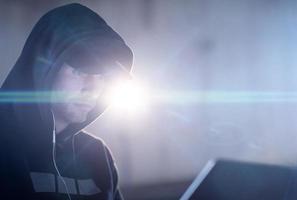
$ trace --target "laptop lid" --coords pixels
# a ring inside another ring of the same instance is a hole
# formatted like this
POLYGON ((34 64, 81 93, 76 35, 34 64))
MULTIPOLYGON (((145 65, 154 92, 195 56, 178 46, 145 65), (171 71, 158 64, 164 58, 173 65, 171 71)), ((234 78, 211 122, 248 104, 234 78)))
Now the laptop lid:
MULTIPOLYGON (((180 199, 181 200, 277 200, 292 199, 289 194, 290 187, 296 179, 296 172, 293 171, 292 168, 280 166, 264 164, 251 163, 225 160, 220 160, 216 161, 209 161, 200 173, 195 179, 180 199)), ((293 190, 297 190, 297 186, 296 188, 293 190)))

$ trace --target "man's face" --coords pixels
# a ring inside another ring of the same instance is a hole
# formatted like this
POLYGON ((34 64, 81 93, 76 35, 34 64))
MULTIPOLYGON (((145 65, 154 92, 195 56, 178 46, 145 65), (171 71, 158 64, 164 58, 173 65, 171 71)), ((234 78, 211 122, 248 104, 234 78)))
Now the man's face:
MULTIPOLYGON (((52 109, 55 115, 58 119, 62 120, 67 123, 79 123, 85 121, 89 112, 95 108, 97 102, 97 98, 101 96, 105 87, 105 82, 103 74, 88 74, 81 72, 65 63, 64 63, 59 71, 55 80, 53 84, 52 90, 55 91, 60 92, 59 94, 63 93, 63 102, 52 102, 52 109)), ((52 97, 55 97, 56 93, 53 93, 52 97)))

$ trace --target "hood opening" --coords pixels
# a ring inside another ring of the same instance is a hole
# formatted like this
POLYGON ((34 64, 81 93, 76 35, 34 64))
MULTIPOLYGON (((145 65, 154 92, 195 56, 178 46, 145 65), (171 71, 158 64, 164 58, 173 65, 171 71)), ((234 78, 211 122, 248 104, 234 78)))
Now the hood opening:
MULTIPOLYGON (((133 61, 133 55, 131 50, 124 41, 99 15, 88 8, 82 5, 76 3, 70 4, 53 9, 40 18, 40 19, 34 27, 27 40, 20 56, 1 87, 1 91, 12 91, 31 92, 50 91, 58 71, 64 62, 69 62, 72 66, 89 73, 103 73, 117 66, 114 64, 119 63, 129 72, 131 69, 133 61)), ((50 144, 53 123, 50 108, 50 102, 46 102, 38 103, 34 102, 30 103, 11 103, 13 110, 18 121, 29 133, 28 138, 41 145, 47 142, 50 144)), ((70 125, 58 135, 57 139, 66 139, 72 134, 77 132, 85 127, 93 121, 104 111, 103 107, 98 105, 94 110, 90 112, 85 122, 70 125)))

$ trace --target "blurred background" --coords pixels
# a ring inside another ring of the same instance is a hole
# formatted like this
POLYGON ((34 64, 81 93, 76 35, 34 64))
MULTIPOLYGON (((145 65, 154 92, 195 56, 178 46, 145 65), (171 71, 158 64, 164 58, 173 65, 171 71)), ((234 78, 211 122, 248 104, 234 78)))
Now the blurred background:
POLYGON ((285 96, 296 93, 297 82, 297 1, 291 0, 113 0, 84 0, 80 1, 48 0, 18 0, 0 0, 0 81, 3 81, 18 57, 33 26, 44 13, 55 7, 73 2, 78 2, 91 8, 101 16, 123 37, 134 52, 134 61, 133 74, 150 93, 159 97, 146 104, 145 108, 133 113, 120 112, 110 109, 96 121, 87 128, 92 133, 104 139, 112 150, 120 173, 120 185, 127 200, 136 200, 178 199, 209 159, 223 158, 292 166, 297 165, 297 100, 285 96), (198 95, 201 91, 205 92, 214 91, 225 93, 211 101, 199 101, 198 95), (227 94, 243 94, 243 98, 232 101, 224 99, 227 94), (268 93, 269 98, 261 98, 268 93))

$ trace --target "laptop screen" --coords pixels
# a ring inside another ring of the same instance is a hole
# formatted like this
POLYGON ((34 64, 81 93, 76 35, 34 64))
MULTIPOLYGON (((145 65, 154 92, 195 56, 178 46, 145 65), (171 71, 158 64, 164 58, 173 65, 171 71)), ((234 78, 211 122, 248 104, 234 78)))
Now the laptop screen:
MULTIPOLYGON (((201 172, 196 178, 184 194, 180 200, 276 200, 293 199, 289 193, 290 188, 295 181, 296 173, 292 168, 280 166, 233 161, 223 160, 219 160, 217 161, 212 161, 208 162, 201 172)), ((297 186, 296 188, 293 190, 297 190, 297 186)), ((297 199, 295 195, 295 200, 297 199)))

